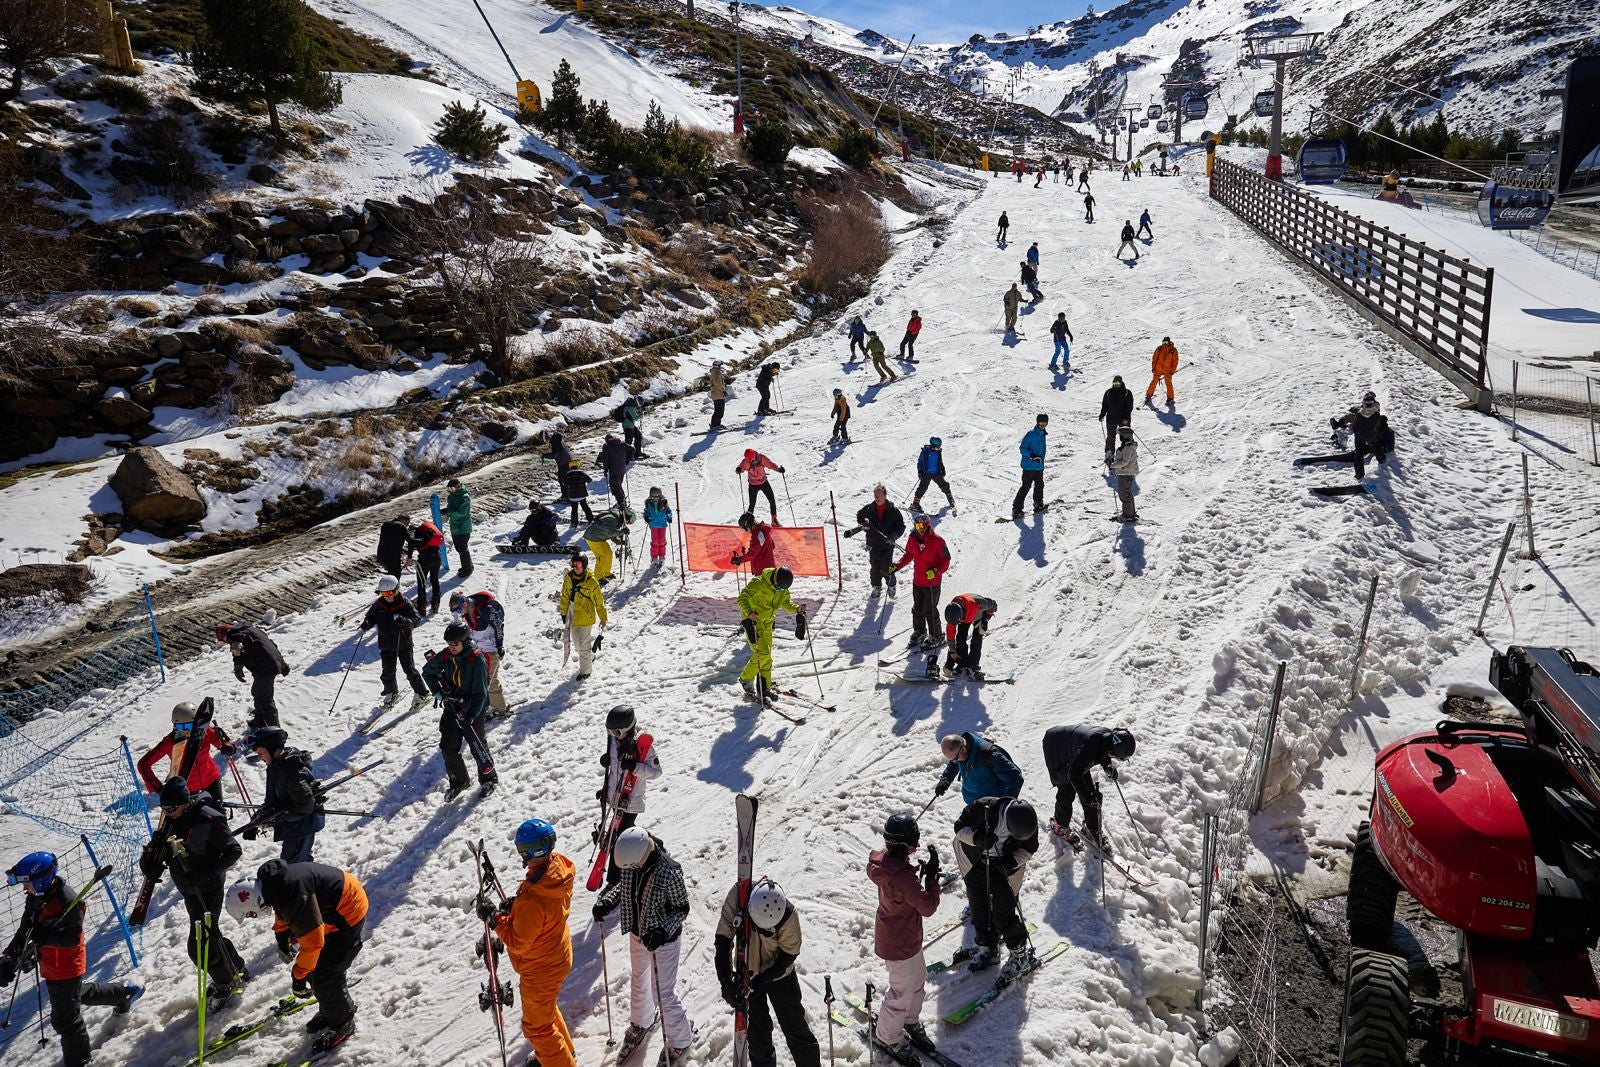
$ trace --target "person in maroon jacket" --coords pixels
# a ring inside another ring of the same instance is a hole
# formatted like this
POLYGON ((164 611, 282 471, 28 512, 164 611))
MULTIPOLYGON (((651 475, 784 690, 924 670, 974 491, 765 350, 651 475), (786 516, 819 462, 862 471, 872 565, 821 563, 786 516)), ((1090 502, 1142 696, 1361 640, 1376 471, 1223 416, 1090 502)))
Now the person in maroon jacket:
POLYGON ((923 919, 934 914, 940 903, 940 864, 936 849, 930 843, 926 862, 914 868, 909 855, 919 846, 920 832, 915 818, 909 810, 891 815, 883 827, 884 848, 870 853, 866 872, 878 890, 878 906, 875 919, 874 952, 888 965, 888 986, 880 1005, 875 1037, 897 1058, 904 1059, 914 1046, 931 1047, 931 1041, 919 1019, 925 996, 926 967, 923 952, 923 919))
POLYGON ((164 757, 169 759, 168 777, 177 777, 183 757, 174 755, 175 746, 198 744, 202 747, 193 759, 186 781, 191 793, 208 792, 220 806, 223 800, 220 770, 211 754, 212 749, 230 757, 237 751, 226 734, 214 724, 208 724, 200 731, 195 730, 196 706, 187 701, 177 704, 172 711, 172 731, 146 753, 137 763, 138 773, 147 792, 158 793, 164 783, 154 775, 154 764, 164 757))
POLYGON ((916 515, 903 555, 895 566, 896 572, 911 563, 913 570, 913 633, 908 647, 934 648, 943 645, 938 616, 942 576, 949 568, 951 561, 950 553, 943 539, 933 531, 930 518, 925 515, 916 515))
POLYGON ((922 327, 922 320, 918 311, 914 309, 907 324, 904 335, 900 344, 898 356, 901 361, 916 365, 915 344, 922 327))
POLYGON ((734 552, 730 558, 734 567, 746 562, 751 576, 759 575, 767 569, 776 567, 775 547, 770 526, 755 519, 752 513, 747 511, 739 517, 739 527, 749 535, 749 541, 743 550, 734 552))

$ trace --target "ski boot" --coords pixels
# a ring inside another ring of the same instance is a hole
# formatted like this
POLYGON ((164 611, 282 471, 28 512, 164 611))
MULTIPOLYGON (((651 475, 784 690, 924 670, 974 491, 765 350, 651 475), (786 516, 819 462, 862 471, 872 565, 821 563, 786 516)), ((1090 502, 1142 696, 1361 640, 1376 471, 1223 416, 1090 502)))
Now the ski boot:
POLYGON ((908 1067, 922 1067, 922 1061, 915 1047, 908 1038, 903 1038, 898 1044, 890 1045, 881 1041, 874 1034, 873 1041, 884 1049, 889 1056, 908 1067))
POLYGON ((896 583, 891 580, 886 583, 887 591, 887 595, 890 600, 895 600, 897 591, 896 583))
POLYGON ((336 1049, 347 1041, 353 1034, 355 1030, 355 1020, 353 1015, 344 1024, 324 1030, 313 1042, 311 1049, 312 1055, 321 1055, 336 1049))
POLYGON ((1003 984, 1012 982, 1035 966, 1035 957, 1030 947, 1025 945, 1010 950, 1008 957, 999 974, 999 982, 1003 984))
POLYGON ((619 1054, 619 1060, 627 1058, 635 1048, 645 1040, 651 1028, 630 1023, 623 1037, 619 1054))
POLYGON ((399 700, 399 695, 398 691, 393 691, 389 692, 384 692, 381 697, 381 701, 382 705, 385 710, 391 709, 399 700))
POLYGON ((869 600, 876 600, 880 597, 882 590, 880 587, 874 586, 869 593, 869 600))
POLYGON ((914 651, 920 649, 926 639, 921 633, 915 633, 908 639, 907 646, 908 651, 914 651))
POLYGON ((143 986, 136 984, 125 984, 118 993, 114 1008, 114 1015, 121 1016, 129 1014, 132 1004, 142 996, 145 990, 143 986))
POLYGON ((996 966, 999 962, 999 955, 996 949, 992 947, 980 947, 970 959, 968 970, 973 973, 980 972, 996 966))
POLYGON ((928 658, 925 671, 927 677, 933 680, 943 680, 943 676, 940 669, 937 655, 928 658))
POLYGON ((332 1028, 332 1025, 321 1011, 317 1011, 309 1021, 306 1026, 306 1030, 308 1034, 315 1034, 332 1028))
POLYGON ((444 796, 445 802, 449 802, 454 800, 464 792, 469 784, 464 782, 459 784, 453 782, 448 784, 444 796))
POLYGON ((904 1027, 907 1039, 915 1046, 922 1048, 933 1048, 933 1041, 927 1032, 923 1024, 919 1022, 907 1022, 904 1027))
POLYGON ((974 667, 963 668, 962 672, 971 679, 980 682, 985 681, 985 674, 980 668, 974 667))
POLYGON ((739 679, 745 698, 752 701, 756 701, 760 699, 755 683, 751 680, 743 679, 739 679))
POLYGON ((686 1059, 691 1046, 686 1046, 675 1049, 663 1049, 657 1063, 657 1067, 679 1067, 686 1059))
POLYGON ((488 799, 496 791, 498 783, 496 779, 491 779, 480 784, 480 788, 478 796, 480 800, 488 799))

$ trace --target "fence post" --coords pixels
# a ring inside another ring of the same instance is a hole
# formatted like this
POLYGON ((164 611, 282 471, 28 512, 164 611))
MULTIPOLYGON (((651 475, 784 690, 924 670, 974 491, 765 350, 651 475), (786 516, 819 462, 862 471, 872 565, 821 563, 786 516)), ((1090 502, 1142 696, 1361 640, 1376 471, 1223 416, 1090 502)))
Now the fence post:
MULTIPOLYGON (((120 742, 131 777, 132 785, 134 791, 132 795, 138 797, 142 802, 143 794, 140 789, 141 781, 129 748, 127 736, 121 736, 120 742)), ((154 828, 149 815, 148 804, 141 804, 141 808, 148 832, 152 838, 154 834, 154 828)))
POLYGON ((1279 715, 1286 671, 1286 661, 1280 661, 1277 666, 1264 741, 1264 745, 1252 792, 1252 802, 1248 810, 1252 815, 1260 812, 1262 806, 1270 759, 1273 749, 1277 722, 1279 715))
POLYGON ((1208 969, 1208 952, 1210 921, 1218 827, 1218 817, 1214 814, 1207 814, 1205 821, 1202 856, 1199 953, 1200 983, 1196 998, 1196 1009, 1203 1011, 1204 999, 1208 969))
POLYGON ((1360 668, 1367 641, 1370 621, 1374 605, 1379 575, 1375 572, 1372 576, 1358 641, 1355 651, 1349 688, 1349 700, 1353 702, 1356 698, 1360 668))
POLYGON ((1522 456, 1522 473, 1524 493, 1523 498, 1523 508, 1528 546, 1528 558, 1533 559, 1540 558, 1535 546, 1531 516, 1531 496, 1529 482, 1529 458, 1525 452, 1522 456))
POLYGON ((142 587, 144 605, 149 622, 162 683, 166 682, 166 676, 163 650, 153 610, 152 598, 150 585, 146 583, 142 587))
POLYGON ((1591 431, 1591 445, 1593 461, 1596 465, 1600 465, 1600 443, 1597 443, 1596 418, 1596 410, 1593 395, 1594 378, 1585 377, 1587 406, 1591 431))
POLYGON ((1520 361, 1513 360, 1513 368, 1511 397, 1512 407, 1511 417, 1512 423, 1512 441, 1516 443, 1519 439, 1519 430, 1517 418, 1518 402, 1518 390, 1520 361))
POLYGON ((683 515, 679 485, 675 480, 674 485, 674 497, 676 508, 675 514, 678 525, 678 544, 680 560, 680 589, 686 588, 687 574, 683 515))
POLYGON ((836 506, 833 493, 830 489, 830 510, 832 517, 836 546, 836 554, 839 569, 837 590, 842 593, 842 550, 836 506))
MULTIPOLYGON (((130 959, 130 966, 136 969, 139 965, 139 958, 124 911, 116 896, 109 879, 104 879, 102 883, 111 905, 115 918, 121 928, 130 959)), ((97 871, 100 865, 87 834, 80 834, 80 839, 91 862, 97 871)))
POLYGON ((1483 626, 1495 586, 1498 581, 1504 561, 1515 532, 1515 520, 1508 523, 1486 593, 1474 634, 1481 637, 1484 633, 1483 626))

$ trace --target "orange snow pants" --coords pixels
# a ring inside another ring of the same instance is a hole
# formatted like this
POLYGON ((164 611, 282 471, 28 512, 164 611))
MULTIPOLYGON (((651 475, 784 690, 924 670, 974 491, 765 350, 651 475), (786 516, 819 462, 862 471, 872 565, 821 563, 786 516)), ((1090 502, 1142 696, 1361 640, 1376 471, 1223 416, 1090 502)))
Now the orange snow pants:
POLYGON ((532 1046, 540 1067, 576 1067, 574 1048, 570 1032, 559 1009, 557 997, 568 972, 564 970, 558 973, 542 972, 537 979, 522 977, 520 983, 522 1006, 522 1032, 532 1046))

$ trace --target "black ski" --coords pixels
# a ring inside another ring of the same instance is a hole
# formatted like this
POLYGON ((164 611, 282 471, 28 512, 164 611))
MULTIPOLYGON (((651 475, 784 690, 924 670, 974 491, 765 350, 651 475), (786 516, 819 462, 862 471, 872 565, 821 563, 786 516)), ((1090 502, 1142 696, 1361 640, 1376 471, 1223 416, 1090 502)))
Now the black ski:
POLYGON ((785 697, 798 700, 825 712, 833 712, 837 710, 836 706, 804 696, 794 689, 781 689, 774 692, 785 697))
POLYGON ((1062 844, 1079 854, 1089 849, 1103 864, 1112 868, 1133 884, 1143 888, 1150 888, 1156 884, 1154 880, 1142 878, 1134 874, 1125 866, 1101 849, 1098 843, 1090 839, 1075 827, 1065 832, 1061 831, 1052 818, 1048 828, 1062 844))
POLYGON ((1352 451, 1328 455, 1300 457, 1293 460, 1293 466, 1297 468, 1313 464, 1336 463, 1351 463, 1356 456, 1352 451))
POLYGON ((1327 498, 1331 498, 1358 495, 1370 494, 1370 490, 1365 484, 1358 483, 1351 485, 1320 487, 1310 487, 1308 491, 1314 495, 1327 498))

